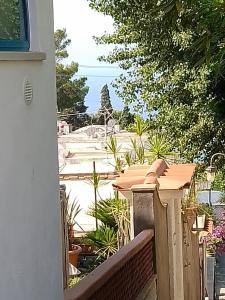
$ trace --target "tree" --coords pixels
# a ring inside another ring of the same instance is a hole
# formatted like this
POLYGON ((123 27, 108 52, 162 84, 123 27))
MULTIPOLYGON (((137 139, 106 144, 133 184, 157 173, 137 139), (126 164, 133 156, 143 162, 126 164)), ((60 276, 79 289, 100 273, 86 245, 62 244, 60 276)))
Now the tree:
POLYGON ((81 122, 84 118, 84 116, 78 114, 86 113, 87 107, 84 103, 85 99, 89 89, 86 85, 86 81, 87 79, 83 77, 78 79, 74 79, 74 75, 78 72, 78 64, 74 62, 68 65, 63 64, 62 60, 68 57, 68 53, 67 48, 70 44, 71 40, 67 38, 66 28, 55 32, 56 59, 56 73, 57 99, 57 103, 58 111, 67 114, 71 115, 65 119, 76 126, 81 127, 83 123, 81 122))
POLYGON ((107 84, 105 85, 104 85, 101 91, 101 111, 109 113, 113 113, 111 112, 113 111, 111 102, 110 97, 108 86, 107 84))
POLYGON ((101 91, 101 106, 99 112, 99 116, 98 123, 102 125, 106 124, 105 123, 105 121, 107 122, 111 117, 111 115, 113 111, 111 102, 110 97, 108 86, 107 84, 105 85, 104 85, 101 91))
POLYGON ((121 67, 127 70, 128 76, 123 75, 114 83, 118 93, 127 104, 135 103, 137 108, 145 107, 149 114, 149 130, 163 130, 165 135, 170 137, 173 148, 179 151, 183 157, 191 161, 195 159, 206 161, 213 153, 225 150, 225 47, 224 39, 225 25, 224 19, 225 15, 224 1, 216 0, 209 1, 195 0, 183 1, 179 0, 165 1, 151 0, 124 1, 108 0, 89 0, 90 4, 93 9, 113 17, 115 24, 115 32, 109 35, 107 34, 95 40, 99 43, 116 45, 115 50, 106 57, 100 58, 110 63, 119 63, 121 67))
POLYGON ((121 125, 122 129, 126 129, 132 124, 133 124, 135 119, 135 115, 131 113, 129 107, 126 105, 125 105, 122 112, 121 125))
POLYGON ((125 105, 122 111, 118 111, 114 110, 112 116, 113 114, 113 119, 119 124, 121 129, 128 129, 134 123, 135 115, 131 113, 129 107, 126 105, 125 105))

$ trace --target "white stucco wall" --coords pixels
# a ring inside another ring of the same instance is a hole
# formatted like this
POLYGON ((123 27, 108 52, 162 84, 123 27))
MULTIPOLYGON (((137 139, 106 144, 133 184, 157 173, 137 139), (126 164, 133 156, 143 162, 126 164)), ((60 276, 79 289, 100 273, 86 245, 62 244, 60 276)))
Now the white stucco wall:
MULTIPOLYGON (((82 210, 78 215, 75 221, 81 226, 84 231, 90 231, 95 230, 95 218, 87 215, 88 210, 90 206, 94 204, 94 189, 92 184, 87 180, 76 180, 74 181, 61 181, 60 183, 66 185, 66 192, 70 194, 70 203, 75 199, 77 200, 82 210)), ((99 196, 103 199, 114 197, 114 193, 112 185, 113 181, 111 180, 102 180, 100 182, 98 199, 100 199, 99 196)), ((75 230, 82 232, 81 228, 75 224, 75 230)))
POLYGON ((30 0, 32 11, 32 50, 40 50, 47 53, 47 61, 2 61, 0 56, 0 120, 1 136, 0 159, 0 267, 0 300, 63 300, 62 285, 62 279, 60 233, 60 214, 58 196, 58 183, 57 178, 58 166, 57 162, 56 111, 54 53, 53 43, 52 0, 30 0), (25 104, 23 96, 23 82, 26 77, 32 82, 34 95, 33 102, 29 106, 25 104))

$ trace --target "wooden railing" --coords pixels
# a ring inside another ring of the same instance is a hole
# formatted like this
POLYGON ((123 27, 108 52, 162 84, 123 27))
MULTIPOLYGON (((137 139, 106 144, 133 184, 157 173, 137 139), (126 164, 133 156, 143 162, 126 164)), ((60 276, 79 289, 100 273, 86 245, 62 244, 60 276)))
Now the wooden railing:
POLYGON ((82 280, 73 288, 65 291, 65 300, 105 300, 103 299, 112 300, 119 299, 123 300, 148 299, 155 300, 156 296, 154 264, 154 230, 146 230, 141 233, 132 241, 121 249, 82 280))
POLYGON ((181 206, 182 192, 178 190, 163 193, 159 196, 156 184, 138 185, 132 187, 133 197, 133 220, 134 236, 139 229, 147 226, 151 229, 154 224, 155 236, 156 268, 157 280, 157 300, 200 300, 204 299, 205 291, 205 246, 200 250, 199 236, 198 232, 193 232, 190 221, 182 210, 181 206))
POLYGON ((201 285, 201 280, 200 257, 200 252, 199 237, 198 232, 193 232, 192 229, 193 223, 184 213, 182 217, 183 225, 183 263, 184 285, 184 300, 188 300, 190 299, 194 300, 198 300, 202 299, 201 294, 202 294, 201 285))
POLYGON ((153 300, 175 300, 204 300, 205 292, 205 246, 199 244, 199 237, 198 233, 192 231, 192 224, 181 208, 181 191, 176 191, 162 195, 161 200, 156 185, 147 184, 149 185, 134 186, 132 189, 133 195, 133 200, 131 204, 131 208, 133 219, 131 220, 134 239, 78 283, 75 287, 65 292, 65 300, 142 300, 146 299, 153 300))

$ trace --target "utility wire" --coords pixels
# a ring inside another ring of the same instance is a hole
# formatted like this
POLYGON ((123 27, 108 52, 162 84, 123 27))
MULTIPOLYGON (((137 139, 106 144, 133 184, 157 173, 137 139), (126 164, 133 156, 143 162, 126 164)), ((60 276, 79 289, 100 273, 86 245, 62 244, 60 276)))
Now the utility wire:
POLYGON ((101 75, 87 74, 83 74, 79 75, 77 74, 70 76, 72 75, 69 75, 57 74, 56 77, 68 78, 79 77, 92 77, 107 78, 118 78, 119 76, 120 75, 114 76, 116 75, 101 75))
POLYGON ((97 68, 102 69, 120 69, 120 67, 118 66, 109 66, 111 65, 105 66, 107 65, 103 66, 99 65, 100 66, 94 65, 81 65, 78 63, 79 68, 88 68, 99 69, 97 68))
MULTIPOLYGON (((60 117, 74 116, 81 115, 96 115, 94 114, 99 113, 100 109, 99 110, 90 112, 78 113, 80 112, 70 113, 65 113, 57 112, 57 115, 60 117)), ((113 109, 118 110, 124 109, 120 107, 120 108, 118 107, 113 109)))

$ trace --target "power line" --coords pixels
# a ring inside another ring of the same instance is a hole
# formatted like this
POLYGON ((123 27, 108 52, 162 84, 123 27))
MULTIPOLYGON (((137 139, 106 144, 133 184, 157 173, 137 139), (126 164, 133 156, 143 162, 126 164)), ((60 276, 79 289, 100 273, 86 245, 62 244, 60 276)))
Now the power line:
MULTIPOLYGON (((69 113, 65 113, 57 112, 58 117, 66 117, 70 116, 85 115, 96 115, 94 114, 99 113, 100 107, 99 109, 95 111, 94 109, 92 112, 87 112, 79 113, 81 112, 69 113)), ((118 107, 114 108, 114 110, 120 110, 124 108, 122 107, 118 107)))
POLYGON ((82 65, 78 64, 79 68, 90 68, 99 69, 97 68, 102 69, 120 69, 120 67, 118 66, 112 66, 108 65, 107 67, 107 65, 103 66, 99 65, 82 65))
POLYGON ((90 77, 105 78, 116 78, 120 77, 120 75, 114 76, 116 75, 102 75, 86 74, 79 74, 81 75, 76 74, 72 76, 69 75, 57 74, 56 77, 68 78, 77 77, 90 77))

